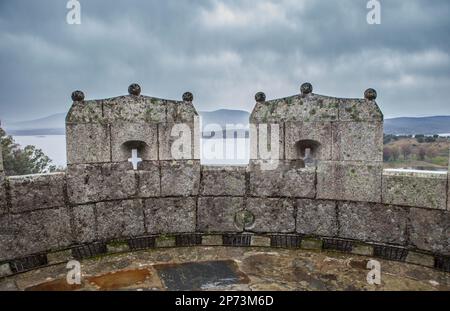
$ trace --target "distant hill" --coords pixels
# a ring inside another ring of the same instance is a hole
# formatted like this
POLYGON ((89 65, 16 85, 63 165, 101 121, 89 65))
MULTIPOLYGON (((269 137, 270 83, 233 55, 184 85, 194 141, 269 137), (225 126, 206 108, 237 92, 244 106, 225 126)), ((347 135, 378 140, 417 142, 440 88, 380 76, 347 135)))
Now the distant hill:
MULTIPOLYGON (((428 135, 450 133, 450 116, 436 116, 432 117, 404 117, 388 119, 384 120, 384 130, 386 134, 401 134, 408 135, 423 134, 428 135)), ((46 135, 65 135, 65 119, 66 113, 57 113, 44 118, 20 122, 8 123, 2 124, 8 134, 19 136, 46 135)), ((203 126, 207 124, 218 124, 224 129, 227 124, 240 124, 247 126, 249 122, 250 113, 246 111, 238 110, 221 109, 214 111, 199 111, 202 118, 203 126)))
POLYGON ((405 117, 389 119, 386 119, 384 123, 384 130, 385 134, 401 134, 410 135, 421 134, 428 135, 450 133, 450 116, 436 116, 432 117, 419 117, 415 118, 411 117, 405 117))
POLYGON ((2 124, 7 133, 11 135, 21 136, 42 135, 65 135, 65 119, 66 113, 57 113, 47 117, 31 120, 19 122, 8 123, 2 124))

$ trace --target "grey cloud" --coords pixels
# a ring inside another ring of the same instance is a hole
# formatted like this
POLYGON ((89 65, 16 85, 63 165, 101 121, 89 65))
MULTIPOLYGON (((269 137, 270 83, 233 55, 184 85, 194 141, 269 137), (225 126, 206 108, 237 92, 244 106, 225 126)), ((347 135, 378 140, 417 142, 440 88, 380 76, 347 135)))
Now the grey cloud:
POLYGON ((450 3, 446 0, 382 1, 382 25, 371 26, 366 23, 366 0, 344 0, 331 2, 327 0, 239 1, 200 0, 194 1, 128 1, 80 0, 82 7, 82 25, 67 25, 65 21, 66 10, 64 0, 45 0, 39 1, 13 0, 0 2, 0 65, 2 69, 0 111, 1 119, 21 120, 67 110, 70 105, 70 93, 75 89, 83 89, 89 98, 109 97, 126 93, 128 83, 137 82, 143 86, 143 93, 159 97, 180 98, 183 91, 194 91, 197 110, 212 110, 221 108, 252 109, 254 93, 263 89, 269 99, 298 93, 299 84, 311 80, 317 93, 348 97, 361 97, 366 88, 375 87, 379 93, 379 102, 386 116, 450 114, 446 93, 450 82, 449 59, 450 45, 450 3))

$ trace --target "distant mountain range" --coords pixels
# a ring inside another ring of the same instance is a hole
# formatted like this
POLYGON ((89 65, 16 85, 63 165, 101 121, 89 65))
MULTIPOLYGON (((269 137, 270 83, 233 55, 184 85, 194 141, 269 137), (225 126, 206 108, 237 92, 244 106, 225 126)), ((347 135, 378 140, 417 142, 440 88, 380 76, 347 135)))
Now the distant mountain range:
MULTIPOLYGON (((384 122, 384 132, 387 134, 408 135, 423 134, 428 135, 450 133, 450 116, 436 116, 432 117, 420 117, 414 118, 410 117, 406 117, 387 119, 384 122)), ((21 136, 42 135, 65 135, 65 117, 66 113, 59 113, 43 118, 21 122, 7 123, 3 124, 4 129, 11 135, 21 136)), ((227 124, 231 124, 235 125, 240 124, 247 126, 248 124, 250 113, 246 111, 236 110, 222 109, 208 112, 200 111, 203 127, 207 124, 217 124, 224 128, 227 124)))
POLYGON ((409 135, 422 134, 427 135, 442 134, 446 134, 450 133, 450 116, 435 116, 431 117, 419 117, 415 118, 409 117, 405 117, 389 119, 386 119, 384 123, 384 130, 385 134, 402 134, 409 135))

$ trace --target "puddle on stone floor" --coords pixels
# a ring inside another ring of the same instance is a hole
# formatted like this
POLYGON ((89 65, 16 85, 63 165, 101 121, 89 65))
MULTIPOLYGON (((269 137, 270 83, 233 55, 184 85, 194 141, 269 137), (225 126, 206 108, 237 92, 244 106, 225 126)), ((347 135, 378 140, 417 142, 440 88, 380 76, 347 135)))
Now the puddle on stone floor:
POLYGON ((127 270, 114 272, 98 276, 92 277, 87 278, 87 282, 98 287, 100 291, 101 290, 112 290, 121 289, 135 285, 143 284, 151 276, 151 272, 147 269, 137 269, 135 270, 127 270))
POLYGON ((233 260, 227 260, 223 261, 211 261, 176 264, 167 264, 155 265, 154 267, 157 271, 166 288, 173 291, 178 290, 182 291, 207 289, 229 285, 242 284, 249 284, 249 279, 244 273, 240 271, 235 261, 233 260))
POLYGON ((82 288, 82 285, 69 285, 66 280, 67 279, 57 279, 55 280, 46 282, 33 286, 26 288, 25 291, 73 291, 78 290, 82 288))

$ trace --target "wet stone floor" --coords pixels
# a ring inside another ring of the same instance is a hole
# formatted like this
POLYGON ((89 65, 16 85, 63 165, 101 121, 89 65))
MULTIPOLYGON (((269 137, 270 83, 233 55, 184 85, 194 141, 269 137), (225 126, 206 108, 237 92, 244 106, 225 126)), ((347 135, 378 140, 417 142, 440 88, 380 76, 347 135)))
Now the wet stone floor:
POLYGON ((69 285, 66 280, 68 270, 65 263, 39 269, 0 280, 0 290, 50 291, 75 290, 136 290, 140 291, 157 290, 236 290, 253 291, 264 290, 301 291, 352 290, 437 290, 450 291, 450 274, 419 266, 377 259, 381 264, 381 285, 369 285, 366 279, 369 271, 366 267, 370 258, 331 252, 320 252, 263 248, 197 247, 185 248, 159 249, 111 255, 81 261, 81 270, 82 276, 80 285, 69 285))

